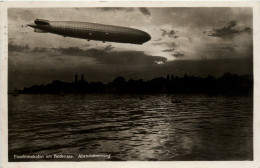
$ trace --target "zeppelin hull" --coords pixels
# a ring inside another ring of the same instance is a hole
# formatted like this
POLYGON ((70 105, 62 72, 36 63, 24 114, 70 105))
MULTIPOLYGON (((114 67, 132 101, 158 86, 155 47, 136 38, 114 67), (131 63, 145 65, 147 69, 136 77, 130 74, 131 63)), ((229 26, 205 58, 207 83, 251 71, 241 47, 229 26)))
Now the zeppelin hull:
POLYGON ((30 25, 28 26, 33 27, 43 31, 60 35, 67 37, 71 37, 84 39, 91 40, 96 40, 105 42, 106 41, 112 42, 127 43, 138 44, 142 44, 150 40, 151 38, 149 34, 143 31, 136 29, 118 26, 116 26, 100 24, 84 22, 58 21, 43 21, 42 24, 39 20, 35 20, 35 25, 30 25))

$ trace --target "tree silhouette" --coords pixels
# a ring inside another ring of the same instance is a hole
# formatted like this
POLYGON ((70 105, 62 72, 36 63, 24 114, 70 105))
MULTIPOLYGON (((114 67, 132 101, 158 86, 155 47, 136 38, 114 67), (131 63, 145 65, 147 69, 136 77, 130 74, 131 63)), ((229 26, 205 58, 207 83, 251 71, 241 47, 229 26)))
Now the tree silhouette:
POLYGON ((59 80, 55 80, 51 83, 46 85, 35 85, 30 87, 26 87, 22 90, 19 91, 19 93, 28 94, 59 94, 62 92, 66 94, 77 93, 77 94, 94 93, 109 93, 132 94, 157 94, 161 93, 176 94, 197 94, 220 95, 244 95, 253 96, 253 75, 238 75, 229 73, 225 73, 224 75, 219 78, 214 78, 216 77, 210 75, 205 78, 190 76, 186 74, 182 77, 167 74, 166 78, 162 77, 152 79, 147 81, 143 81, 142 79, 137 80, 129 79, 127 82, 124 77, 121 76, 117 77, 111 82, 107 84, 103 84, 102 82, 92 82, 90 83, 84 80, 75 80, 75 82, 67 83, 69 82, 63 82, 59 80))

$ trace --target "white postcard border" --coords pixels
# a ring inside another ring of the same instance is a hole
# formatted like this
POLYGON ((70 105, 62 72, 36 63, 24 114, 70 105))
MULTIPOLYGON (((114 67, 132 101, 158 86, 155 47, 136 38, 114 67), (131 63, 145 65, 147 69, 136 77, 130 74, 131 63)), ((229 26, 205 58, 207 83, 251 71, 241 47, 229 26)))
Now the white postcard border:
POLYGON ((126 1, 120 2, 96 2, 92 1, 84 2, 74 2, 76 1, 68 2, 41 2, 29 1, 27 2, 4 2, 0 3, 0 17, 1 45, 0 80, 1 100, 0 98, 1 112, 1 167, 6 168, 42 168, 49 167, 53 168, 60 167, 67 168, 72 166, 76 168, 81 167, 86 167, 90 168, 99 167, 140 167, 169 167, 180 168, 184 167, 201 168, 246 168, 260 168, 260 148, 259 144, 260 140, 260 136, 259 132, 260 128, 260 113, 258 112, 260 109, 260 104, 258 98, 260 94, 260 49, 260 2, 253 1, 243 2, 225 1, 219 2, 199 1, 201 2, 187 1, 182 1, 178 2, 174 1, 170 2, 161 1, 143 2, 138 1, 130 2, 126 1), (77 7, 253 7, 253 29, 254 61, 253 65, 254 75, 254 129, 253 127, 254 135, 254 156, 253 161, 166 161, 138 161, 110 162, 111 161, 100 162, 89 161, 75 162, 8 162, 8 114, 7 97, 8 75, 8 64, 8 23, 7 8, 35 8, 37 7, 41 8, 48 7, 59 7, 63 8, 70 7, 68 8, 77 7))

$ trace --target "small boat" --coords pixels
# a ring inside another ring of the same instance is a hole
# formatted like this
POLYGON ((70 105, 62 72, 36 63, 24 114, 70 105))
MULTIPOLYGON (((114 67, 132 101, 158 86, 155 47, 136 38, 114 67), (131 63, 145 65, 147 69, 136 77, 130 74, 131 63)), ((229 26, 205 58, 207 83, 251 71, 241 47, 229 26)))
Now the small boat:
POLYGON ((19 94, 17 88, 15 88, 12 94, 12 96, 18 96, 19 94))
POLYGON ((140 100, 144 100, 146 98, 144 97, 139 97, 140 100))
POLYGON ((63 90, 62 90, 60 94, 60 96, 63 96, 61 97, 65 96, 65 94, 63 90))
POLYGON ((170 102, 175 103, 183 103, 179 100, 173 100, 170 102))

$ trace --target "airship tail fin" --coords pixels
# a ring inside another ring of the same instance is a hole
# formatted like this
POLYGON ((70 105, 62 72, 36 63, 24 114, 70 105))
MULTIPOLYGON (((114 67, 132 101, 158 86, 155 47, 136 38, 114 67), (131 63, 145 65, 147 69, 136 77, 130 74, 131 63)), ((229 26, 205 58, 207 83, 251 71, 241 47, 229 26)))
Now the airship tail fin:
POLYGON ((37 19, 33 22, 37 25, 50 25, 50 24, 48 20, 39 19, 37 19))
POLYGON ((48 32, 41 29, 34 29, 34 32, 41 33, 46 33, 48 32))

